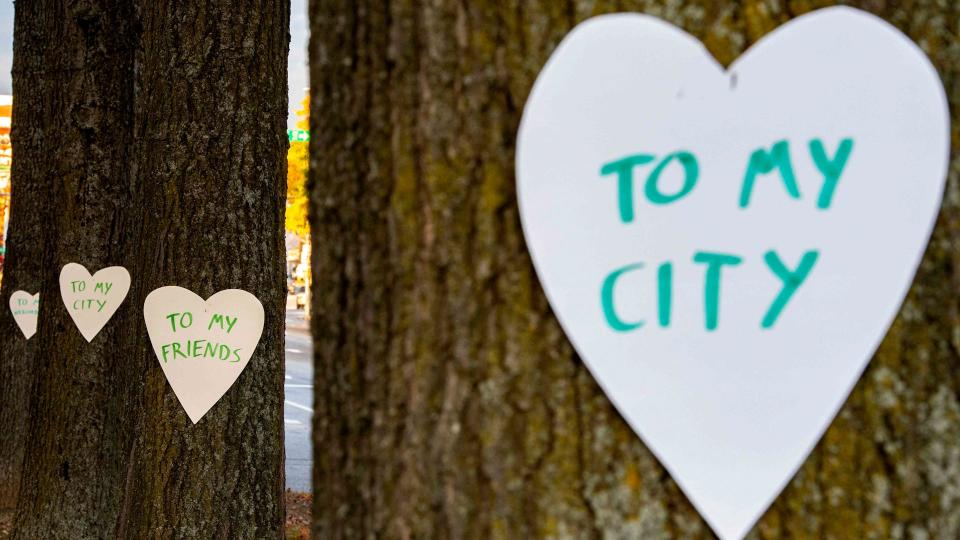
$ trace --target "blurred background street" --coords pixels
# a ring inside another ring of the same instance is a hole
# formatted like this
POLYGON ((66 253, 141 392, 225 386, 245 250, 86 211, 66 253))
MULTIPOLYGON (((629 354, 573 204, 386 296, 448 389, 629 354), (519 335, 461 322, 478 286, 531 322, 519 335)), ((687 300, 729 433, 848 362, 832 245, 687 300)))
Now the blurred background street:
POLYGON ((286 341, 285 345, 286 361, 284 412, 286 456, 286 484, 288 489, 307 492, 311 491, 311 458, 312 454, 310 436, 313 407, 312 387, 313 377, 312 354, 312 344, 307 323, 302 309, 292 309, 288 307, 286 318, 286 341))

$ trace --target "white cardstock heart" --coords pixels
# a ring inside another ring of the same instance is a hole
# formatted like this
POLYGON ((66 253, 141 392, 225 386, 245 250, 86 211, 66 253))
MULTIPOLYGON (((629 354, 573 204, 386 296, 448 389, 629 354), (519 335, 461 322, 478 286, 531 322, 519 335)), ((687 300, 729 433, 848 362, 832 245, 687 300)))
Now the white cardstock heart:
POLYGON ((934 68, 916 45, 880 18, 849 8, 829 8, 799 17, 765 37, 725 71, 698 40, 662 20, 633 13, 598 17, 578 26, 563 40, 539 76, 526 105, 518 137, 518 195, 524 232, 540 281, 562 327, 604 391, 721 538, 742 538, 794 475, 838 411, 881 342, 911 284, 939 210, 949 160, 949 118, 945 93, 934 68))
POLYGON ((152 291, 145 300, 144 317, 151 343, 166 377, 178 399, 193 423, 197 423, 234 383, 248 363, 260 339, 264 324, 264 309, 257 297, 243 290, 231 289, 220 291, 205 301, 190 290, 174 286, 165 286, 152 291))
POLYGON ((76 263, 68 263, 61 270, 59 281, 61 296, 68 312, 84 338, 89 342, 100 332, 122 303, 129 291, 131 280, 129 273, 125 268, 118 266, 104 268, 91 275, 85 267, 76 263))
POLYGON ((13 317, 16 323, 27 340, 29 340, 36 333, 38 321, 39 305, 39 293, 31 294, 25 291, 17 290, 11 296, 9 302, 10 309, 13 317))

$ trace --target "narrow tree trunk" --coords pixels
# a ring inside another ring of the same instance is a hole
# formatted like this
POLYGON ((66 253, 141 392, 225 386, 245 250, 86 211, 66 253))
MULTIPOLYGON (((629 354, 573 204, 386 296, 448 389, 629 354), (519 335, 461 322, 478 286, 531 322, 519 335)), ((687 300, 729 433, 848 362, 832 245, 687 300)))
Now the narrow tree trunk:
POLYGON ((62 76, 56 70, 54 48, 50 42, 40 39, 43 24, 49 22, 36 13, 37 2, 19 2, 16 7, 14 26, 17 44, 14 61, 14 92, 18 97, 15 104, 12 140, 15 154, 21 157, 11 175, 11 202, 0 310, 0 431, 3 435, 0 439, 0 509, 13 509, 16 504, 25 445, 31 383, 36 361, 36 339, 26 340, 7 308, 11 295, 19 289, 33 294, 39 292, 43 276, 44 232, 49 220, 49 203, 52 180, 48 173, 47 155, 57 150, 45 146, 44 127, 58 124, 60 119, 44 108, 44 102, 54 87, 51 78, 62 76))
POLYGON ((267 315, 262 338, 244 372, 221 400, 195 425, 188 419, 162 372, 141 322, 126 340, 147 361, 142 417, 127 474, 124 508, 118 523, 117 538, 280 538, 283 532, 284 452, 283 392, 285 303, 286 297, 284 227, 287 140, 286 136, 289 0, 191 0, 173 3, 142 0, 137 7, 143 30, 137 60, 134 160, 143 201, 137 210, 144 232, 127 237, 139 250, 134 274, 140 285, 130 302, 140 308, 150 290, 175 283, 206 298, 223 289, 243 289, 259 297, 267 315))
POLYGON ((15 538, 279 538, 283 527, 283 361, 285 137, 288 0, 194 0, 171 2, 80 1, 42 11, 68 28, 78 27, 77 53, 68 35, 65 57, 84 67, 96 59, 99 73, 80 73, 57 91, 72 124, 51 128, 76 162, 55 172, 56 186, 50 203, 57 219, 44 238, 48 254, 42 297, 51 299, 41 316, 39 365, 15 538), (218 404, 194 426, 167 383, 151 347, 143 321, 142 305, 148 292, 163 285, 179 285, 207 297, 222 289, 241 288, 258 296, 267 312, 263 336, 246 370, 218 404), (65 263, 76 261, 94 270, 119 263, 131 271, 132 287, 125 302, 91 344, 82 339, 60 300, 56 274, 65 263))
MULTIPOLYGON (((605 11, 644 11, 667 19, 701 38, 722 63, 729 63, 760 37, 792 17, 830 2, 769 0, 497 2, 331 0, 311 3, 312 126, 310 187, 313 240, 315 370, 314 469, 314 534, 319 538, 527 537, 706 538, 712 534, 660 465, 618 415, 569 346, 544 297, 524 246, 515 197, 514 158, 516 129, 530 86, 552 50, 575 23, 605 11)), ((814 453, 754 531, 753 538, 960 537, 960 377, 957 370, 960 324, 955 298, 960 284, 960 213, 956 196, 960 160, 956 151, 944 207, 927 254, 903 310, 862 380, 814 453)), ((891 21, 924 47, 942 75, 955 112, 960 104, 960 46, 954 25, 960 5, 929 1, 891 2, 865 0, 854 3, 891 21)))

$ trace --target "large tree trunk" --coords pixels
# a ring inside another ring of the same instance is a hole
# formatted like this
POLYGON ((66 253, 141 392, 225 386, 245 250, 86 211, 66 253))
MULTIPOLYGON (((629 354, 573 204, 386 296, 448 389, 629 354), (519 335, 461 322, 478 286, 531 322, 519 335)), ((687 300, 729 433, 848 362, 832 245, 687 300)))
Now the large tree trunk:
MULTIPOLYGON (((721 62, 728 63, 764 34, 790 18, 828 2, 771 0, 495 2, 329 0, 311 2, 312 150, 310 185, 314 276, 315 400, 314 534, 319 538, 392 537, 572 537, 703 538, 712 534, 656 460, 622 420, 569 346, 541 291, 522 238, 515 196, 514 165, 515 136, 522 108, 537 73, 567 30, 587 17, 609 11, 643 11, 663 17, 700 37, 721 62)), ((960 160, 955 150, 947 197, 928 252, 901 314, 851 397, 813 454, 753 532, 760 538, 960 537, 960 375, 957 369, 960 319, 954 298, 960 284, 960 211, 956 194, 960 160)), ((955 27, 960 5, 948 2, 852 2, 891 21, 924 47, 943 76, 955 112, 960 105, 960 46, 955 27)))
POLYGON ((43 104, 57 86, 53 80, 63 76, 56 68, 61 53, 52 43, 41 38, 43 25, 50 22, 37 14, 38 2, 20 2, 17 6, 14 23, 17 46, 14 61, 14 92, 17 97, 12 137, 15 153, 21 157, 11 175, 11 202, 0 310, 0 434, 0 509, 15 508, 20 481, 21 468, 25 447, 31 383, 36 361, 36 339, 26 340, 7 308, 11 295, 18 290, 38 293, 45 271, 43 266, 44 242, 43 233, 49 221, 49 202, 52 179, 49 175, 47 157, 57 149, 45 146, 44 126, 58 125, 61 119, 43 104))
POLYGON ((56 156, 55 189, 49 203, 57 215, 43 239, 48 253, 41 295, 46 299, 38 333, 39 365, 14 538, 279 538, 283 527, 283 336, 286 67, 289 0, 190 0, 178 3, 112 0, 68 2, 50 0, 37 15, 51 19, 43 37, 59 44, 71 77, 50 102, 65 111, 65 122, 47 128, 68 151, 56 156), (266 319, 263 336, 246 370, 219 403, 196 426, 189 420, 165 379, 147 337, 142 309, 146 294, 163 285, 180 285, 206 297, 222 289, 241 288, 256 294, 264 304, 266 319), (129 269, 133 283, 126 301, 91 344, 82 339, 60 300, 57 274, 64 263, 76 261, 94 270, 117 263, 129 269), (50 33, 65 27, 66 37, 50 33))
POLYGON ((117 511, 126 458, 131 438, 129 407, 122 407, 137 381, 132 362, 117 347, 122 327, 118 322, 135 320, 136 313, 128 301, 93 343, 88 344, 76 329, 61 300, 58 282, 59 269, 68 262, 75 261, 93 269, 114 264, 126 265, 120 236, 127 226, 131 201, 129 140, 132 126, 134 28, 132 3, 128 0, 26 0, 16 2, 17 22, 30 20, 31 30, 18 32, 14 46, 20 69, 13 71, 14 87, 25 94, 36 93, 42 114, 30 119, 18 118, 18 131, 31 128, 42 143, 33 154, 20 153, 17 167, 39 167, 51 186, 43 203, 50 209, 39 239, 44 255, 39 274, 41 303, 38 331, 32 341, 37 350, 33 366, 36 371, 18 511, 16 538, 88 538, 112 529, 117 511))
POLYGON ((262 339, 245 370, 224 397, 196 425, 192 425, 166 381, 141 322, 130 339, 140 357, 149 358, 143 395, 143 416, 129 468, 124 508, 117 530, 118 538, 280 538, 283 533, 284 452, 283 389, 284 374, 285 276, 284 219, 286 184, 286 133, 289 0, 192 0, 174 3, 141 0, 138 10, 143 27, 138 65, 134 156, 144 200, 140 210, 144 235, 128 239, 141 250, 134 273, 140 284, 130 301, 140 308, 149 290, 174 283, 207 298, 220 290, 235 288, 250 291, 263 302, 266 317, 262 339))

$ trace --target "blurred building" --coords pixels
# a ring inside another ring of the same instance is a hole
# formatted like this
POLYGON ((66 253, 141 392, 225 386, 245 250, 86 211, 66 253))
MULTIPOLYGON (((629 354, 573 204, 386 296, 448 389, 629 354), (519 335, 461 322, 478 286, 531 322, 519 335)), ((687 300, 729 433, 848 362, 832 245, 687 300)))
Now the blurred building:
POLYGON ((3 262, 6 250, 6 239, 9 220, 10 192, 10 174, 12 162, 12 149, 10 139, 10 132, 12 116, 12 96, 6 95, 0 95, 0 276, 2 276, 3 262))
POLYGON ((310 263, 310 237, 303 238, 296 234, 288 231, 286 235, 287 265, 287 282, 290 296, 288 300, 288 309, 305 309, 305 319, 309 320, 309 304, 311 280, 310 263))

